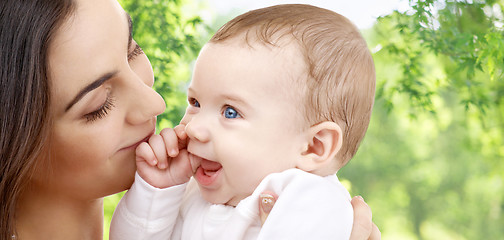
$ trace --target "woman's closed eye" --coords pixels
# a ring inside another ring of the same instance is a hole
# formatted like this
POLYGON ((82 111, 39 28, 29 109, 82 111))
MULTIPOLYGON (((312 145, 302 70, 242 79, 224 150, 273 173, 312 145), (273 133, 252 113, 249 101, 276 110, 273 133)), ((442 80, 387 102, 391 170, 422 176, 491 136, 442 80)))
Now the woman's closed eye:
POLYGON ((128 62, 129 62, 135 59, 135 57, 139 55, 144 54, 144 53, 141 47, 135 42, 133 42, 134 46, 133 50, 130 52, 128 54, 127 59, 128 57, 128 62))
POLYGON ((110 95, 108 95, 104 103, 96 110, 92 112, 85 114, 84 117, 88 123, 96 121, 96 120, 104 118, 114 106, 114 100, 112 96, 110 95))
POLYGON ((240 118, 242 117, 238 111, 232 107, 230 106, 225 106, 223 113, 224 117, 230 119, 240 118))

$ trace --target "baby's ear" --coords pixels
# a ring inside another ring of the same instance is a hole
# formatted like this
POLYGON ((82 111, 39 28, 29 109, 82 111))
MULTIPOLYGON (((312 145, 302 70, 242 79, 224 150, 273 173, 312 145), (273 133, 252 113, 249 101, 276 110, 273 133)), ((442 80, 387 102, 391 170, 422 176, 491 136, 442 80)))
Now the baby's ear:
POLYGON ((334 169, 330 166, 336 166, 334 158, 341 148, 343 141, 342 131, 339 125, 333 122, 325 121, 309 128, 305 133, 306 134, 305 149, 297 165, 298 168, 305 171, 321 175, 328 175, 324 172, 328 171, 332 173, 338 169, 334 169))

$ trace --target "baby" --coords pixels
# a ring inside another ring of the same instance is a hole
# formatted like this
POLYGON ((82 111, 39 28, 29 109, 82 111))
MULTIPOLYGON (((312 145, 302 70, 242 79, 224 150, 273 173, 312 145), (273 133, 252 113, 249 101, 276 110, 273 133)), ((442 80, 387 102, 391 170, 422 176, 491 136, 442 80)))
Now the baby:
POLYGON ((134 184, 118 205, 112 224, 111 239, 349 239, 353 220, 350 196, 335 175, 355 154, 369 124, 374 98, 375 74, 373 61, 365 41, 355 26, 345 17, 328 10, 308 5, 290 4, 269 7, 248 12, 235 18, 221 27, 201 51, 196 62, 192 80, 187 92, 189 105, 180 125, 173 129, 165 129, 137 148, 137 161, 138 173, 134 184), (280 195, 266 222, 261 226, 257 201, 263 191, 271 191, 280 195))

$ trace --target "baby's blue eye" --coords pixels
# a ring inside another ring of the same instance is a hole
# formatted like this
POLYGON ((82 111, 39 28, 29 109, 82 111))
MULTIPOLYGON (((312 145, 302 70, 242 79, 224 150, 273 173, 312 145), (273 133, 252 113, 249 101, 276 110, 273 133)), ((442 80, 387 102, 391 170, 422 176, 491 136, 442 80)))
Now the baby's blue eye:
POLYGON ((224 111, 224 115, 226 118, 230 118, 231 119, 241 117, 240 115, 234 108, 230 107, 226 107, 226 109, 224 111))
POLYGON ((188 100, 189 104, 195 107, 199 108, 200 106, 199 101, 194 98, 189 98, 188 100))

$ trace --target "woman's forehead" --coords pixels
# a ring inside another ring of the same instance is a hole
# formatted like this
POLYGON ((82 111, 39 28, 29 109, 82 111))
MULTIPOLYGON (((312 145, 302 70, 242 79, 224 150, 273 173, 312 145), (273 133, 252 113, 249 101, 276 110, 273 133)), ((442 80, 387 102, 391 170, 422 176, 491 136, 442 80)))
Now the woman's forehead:
POLYGON ((114 0, 79 0, 76 8, 74 12, 63 24, 56 33, 49 48, 48 58, 49 64, 49 77, 52 87, 52 96, 56 102, 62 103, 66 103, 85 86, 101 76, 105 73, 116 71, 118 66, 126 55, 129 36, 129 28, 127 15, 118 3, 114 0))
POLYGON ((106 34, 120 26, 127 27, 127 15, 119 4, 114 0, 79 0, 77 6, 72 15, 67 19, 65 21, 57 32, 52 45, 57 46, 80 39, 91 40, 109 37, 106 34))

